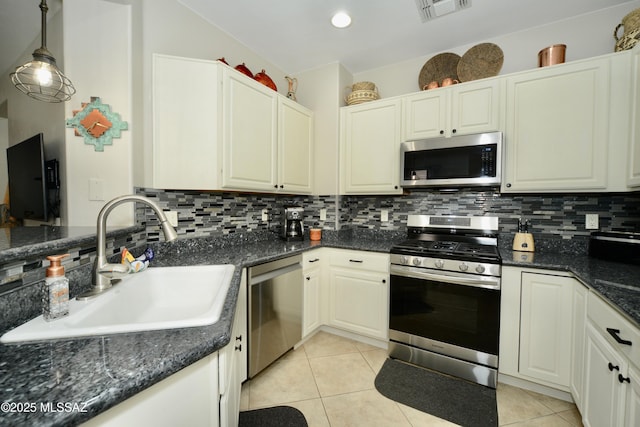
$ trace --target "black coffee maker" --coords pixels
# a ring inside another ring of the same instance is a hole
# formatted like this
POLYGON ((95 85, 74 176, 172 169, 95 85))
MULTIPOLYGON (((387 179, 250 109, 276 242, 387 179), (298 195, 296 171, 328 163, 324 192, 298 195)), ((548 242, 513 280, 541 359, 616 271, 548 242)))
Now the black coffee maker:
POLYGON ((281 237, 287 241, 302 241, 304 238, 304 231, 303 220, 304 208, 292 206, 284 208, 283 216, 282 233, 281 237))

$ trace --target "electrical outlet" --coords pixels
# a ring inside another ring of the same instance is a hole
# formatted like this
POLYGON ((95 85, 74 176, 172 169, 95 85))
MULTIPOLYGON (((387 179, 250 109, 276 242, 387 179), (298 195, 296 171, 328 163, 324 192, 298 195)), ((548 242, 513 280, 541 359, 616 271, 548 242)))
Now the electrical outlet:
POLYGON ((169 222, 173 227, 177 227, 178 225, 178 212, 176 211, 164 211, 164 213, 166 217, 169 222))
POLYGON ((327 217, 327 210, 326 208, 322 208, 321 210, 320 208, 320 220, 322 221, 326 221, 327 217))
POLYGON ((389 220, 388 214, 388 210, 386 209, 382 209, 380 213, 381 218, 381 222, 388 222, 389 220))
POLYGON ((599 215, 597 214, 586 214, 585 217, 585 228, 589 230, 598 229, 599 227, 599 215))
POLYGON ((267 222, 269 220, 269 216, 268 209, 264 208, 266 209, 262 209, 261 218, 263 222, 267 222))

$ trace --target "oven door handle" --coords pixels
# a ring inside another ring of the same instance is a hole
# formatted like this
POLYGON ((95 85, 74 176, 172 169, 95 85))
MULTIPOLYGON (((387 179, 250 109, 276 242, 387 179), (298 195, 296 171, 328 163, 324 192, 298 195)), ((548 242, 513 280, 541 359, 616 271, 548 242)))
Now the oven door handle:
POLYGON ((487 276, 471 277, 463 277, 454 273, 452 275, 445 272, 431 273, 423 269, 403 266, 391 265, 390 271, 391 275, 436 281, 474 287, 496 290, 500 290, 500 278, 487 276))

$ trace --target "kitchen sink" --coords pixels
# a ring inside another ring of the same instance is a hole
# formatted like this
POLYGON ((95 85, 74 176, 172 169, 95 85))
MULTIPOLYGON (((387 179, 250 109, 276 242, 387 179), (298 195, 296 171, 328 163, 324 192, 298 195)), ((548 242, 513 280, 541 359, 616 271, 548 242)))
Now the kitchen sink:
POLYGON ((69 304, 69 315, 48 323, 40 316, 4 334, 0 339, 2 343, 34 341, 156 330, 211 325, 219 320, 234 270, 234 265, 223 265, 166 267, 150 268, 142 272, 128 275, 117 285, 97 297, 83 301, 71 300, 69 304))

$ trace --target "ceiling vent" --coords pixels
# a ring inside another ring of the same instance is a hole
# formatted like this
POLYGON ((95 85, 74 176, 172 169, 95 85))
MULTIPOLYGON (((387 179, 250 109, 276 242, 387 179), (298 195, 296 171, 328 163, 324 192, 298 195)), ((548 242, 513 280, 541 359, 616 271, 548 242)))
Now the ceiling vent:
POLYGON ((422 22, 425 22, 450 13, 456 12, 471 6, 471 0, 416 0, 416 2, 422 22))

